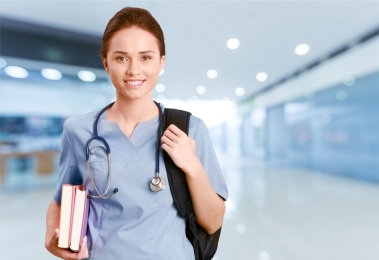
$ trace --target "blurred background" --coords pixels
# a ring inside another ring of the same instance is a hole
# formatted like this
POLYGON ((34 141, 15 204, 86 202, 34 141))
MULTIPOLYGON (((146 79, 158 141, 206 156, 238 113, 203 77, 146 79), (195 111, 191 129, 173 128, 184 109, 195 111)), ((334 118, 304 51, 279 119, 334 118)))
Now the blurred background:
POLYGON ((152 1, 1 1, 0 6, 0 157, 0 211, 1 215, 0 238, 0 259, 55 259, 44 248, 46 210, 52 199, 58 175, 62 125, 66 118, 99 109, 115 99, 115 92, 98 55, 102 34, 108 21, 117 11, 126 6, 147 8, 161 25, 166 37, 167 60, 152 97, 168 107, 188 110, 206 122, 229 188, 229 198, 216 260, 245 259, 270 260, 326 260, 379 259, 379 1, 152 1))

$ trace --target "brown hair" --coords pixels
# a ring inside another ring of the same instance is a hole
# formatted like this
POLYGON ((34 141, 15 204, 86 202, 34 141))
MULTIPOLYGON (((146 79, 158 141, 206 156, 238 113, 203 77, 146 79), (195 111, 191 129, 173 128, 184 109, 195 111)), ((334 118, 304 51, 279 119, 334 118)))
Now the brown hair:
POLYGON ((101 58, 106 58, 108 49, 109 42, 112 36, 118 31, 122 29, 131 27, 135 26, 147 31, 153 35, 158 41, 159 50, 161 56, 165 56, 165 50, 164 35, 162 30, 160 26, 150 12, 144 9, 140 8, 129 7, 125 7, 116 13, 110 20, 107 25, 102 38, 102 42, 99 54, 101 58))

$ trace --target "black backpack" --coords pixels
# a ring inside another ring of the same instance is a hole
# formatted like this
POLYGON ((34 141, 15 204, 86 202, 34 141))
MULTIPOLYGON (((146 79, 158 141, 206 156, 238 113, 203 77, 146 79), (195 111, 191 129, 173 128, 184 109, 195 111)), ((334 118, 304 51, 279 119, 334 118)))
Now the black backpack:
MULTIPOLYGON (((170 156, 163 149, 163 156, 166 168, 171 193, 178 209, 182 217, 186 218, 186 235, 193 247, 196 260, 211 260, 216 252, 221 231, 221 227, 214 233, 210 235, 199 225, 197 224, 187 183, 185 173, 175 165, 170 156)), ((170 124, 174 124, 180 129, 188 135, 190 117, 191 113, 181 110, 165 108, 164 113, 162 134, 170 124)))

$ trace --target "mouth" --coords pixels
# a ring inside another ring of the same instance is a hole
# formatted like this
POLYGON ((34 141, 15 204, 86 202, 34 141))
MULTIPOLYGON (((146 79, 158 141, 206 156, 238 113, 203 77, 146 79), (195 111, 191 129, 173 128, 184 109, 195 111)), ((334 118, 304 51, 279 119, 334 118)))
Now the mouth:
POLYGON ((127 87, 135 89, 137 89, 141 87, 145 81, 146 80, 125 80, 124 83, 127 87))

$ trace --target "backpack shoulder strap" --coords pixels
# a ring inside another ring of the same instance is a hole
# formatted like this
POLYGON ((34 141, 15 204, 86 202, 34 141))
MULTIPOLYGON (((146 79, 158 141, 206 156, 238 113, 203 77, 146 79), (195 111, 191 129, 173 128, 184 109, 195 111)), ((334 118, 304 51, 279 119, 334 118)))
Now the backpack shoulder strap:
MULTIPOLYGON (((166 168, 171 193, 180 213, 183 217, 187 217, 188 212, 187 211, 188 204, 192 204, 190 194, 187 183, 185 173, 178 167, 175 164, 167 153, 168 152, 163 151, 163 156, 166 168)), ((188 135, 190 117, 191 113, 186 111, 175 109, 165 108, 164 113, 162 134, 167 128, 170 124, 174 124, 176 126, 188 135)))
MULTIPOLYGON (((216 252, 221 231, 221 228, 211 235, 206 233, 206 232, 196 221, 191 198, 185 174, 180 168, 176 166, 167 152, 163 151, 163 156, 166 168, 171 193, 179 212, 186 220, 186 236, 192 245, 194 250, 195 260, 211 260, 216 252)), ((190 118, 191 113, 181 110, 164 108, 163 130, 164 132, 171 123, 175 125, 188 135, 190 118)))

